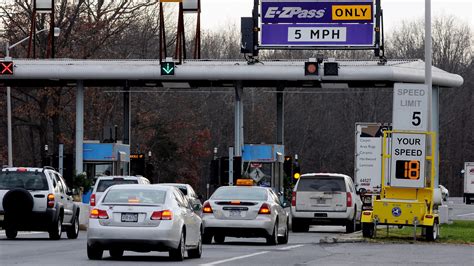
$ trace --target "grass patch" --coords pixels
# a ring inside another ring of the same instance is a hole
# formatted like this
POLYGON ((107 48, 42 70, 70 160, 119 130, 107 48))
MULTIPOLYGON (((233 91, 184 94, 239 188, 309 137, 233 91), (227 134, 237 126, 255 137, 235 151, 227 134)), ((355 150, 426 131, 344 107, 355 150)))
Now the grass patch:
MULTIPOLYGON (((440 243, 463 244, 474 244, 474 221, 455 221, 451 224, 442 224, 440 227, 440 238, 436 241, 440 243)), ((406 226, 401 229, 394 227, 390 227, 388 235, 387 237, 387 229, 381 226, 377 230, 377 236, 373 241, 402 242, 413 241, 413 232, 414 228, 410 226, 406 226)), ((426 241, 422 234, 422 229, 417 227, 417 241, 426 241)))

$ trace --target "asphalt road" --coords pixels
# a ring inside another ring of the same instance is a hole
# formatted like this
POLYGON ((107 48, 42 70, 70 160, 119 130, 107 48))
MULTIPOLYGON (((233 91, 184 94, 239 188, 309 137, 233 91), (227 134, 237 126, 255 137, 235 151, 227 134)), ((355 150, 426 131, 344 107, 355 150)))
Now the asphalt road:
POLYGON ((448 201, 448 206, 450 207, 450 211, 449 215, 451 220, 474 220, 474 204, 468 205, 465 203, 463 203, 463 198, 461 197, 454 197, 452 198, 448 198, 447 203, 448 201))
POLYGON ((152 263, 162 265, 176 264, 187 265, 352 265, 359 264, 370 265, 412 265, 417 264, 460 265, 471 265, 474 260, 474 247, 466 245, 455 245, 433 244, 420 241, 416 244, 381 244, 359 243, 331 244, 319 244, 321 238, 338 236, 344 231, 344 227, 312 227, 309 233, 291 233, 288 245, 266 246, 264 239, 248 239, 230 238, 222 245, 213 244, 204 246, 202 259, 187 259, 183 262, 174 262, 169 260, 167 253, 161 252, 142 253, 126 252, 123 258, 119 260, 113 260, 109 257, 108 252, 104 252, 103 261, 89 261, 86 254, 86 232, 81 231, 78 240, 69 240, 64 236, 60 241, 54 241, 47 239, 47 234, 35 232, 21 232, 17 240, 6 240, 4 231, 0 231, 0 265, 118 265, 147 265, 152 263))

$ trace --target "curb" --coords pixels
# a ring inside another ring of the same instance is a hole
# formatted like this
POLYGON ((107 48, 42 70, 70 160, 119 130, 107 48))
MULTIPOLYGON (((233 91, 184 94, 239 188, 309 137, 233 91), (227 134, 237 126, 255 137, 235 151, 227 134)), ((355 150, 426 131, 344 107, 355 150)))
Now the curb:
POLYGON ((361 233, 360 231, 354 233, 341 235, 334 237, 325 237, 321 239, 320 239, 319 243, 322 244, 344 243, 364 243, 368 241, 364 238, 363 238, 361 233))

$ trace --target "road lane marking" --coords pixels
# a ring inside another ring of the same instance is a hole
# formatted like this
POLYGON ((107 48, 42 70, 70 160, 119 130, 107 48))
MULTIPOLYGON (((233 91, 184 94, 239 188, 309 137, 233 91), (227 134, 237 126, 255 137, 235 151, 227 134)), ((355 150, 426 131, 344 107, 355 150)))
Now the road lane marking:
MULTIPOLYGON (((28 232, 18 232, 18 235, 24 235, 37 234, 46 233, 44 232, 35 231, 32 231, 28 232)), ((3 230, 0 230, 0 236, 5 236, 6 234, 7 233, 3 230)))
POLYGON ((201 264, 201 266, 211 266, 220 264, 232 261, 246 258, 260 255, 270 252, 268 251, 261 251, 263 252, 259 252, 251 254, 235 257, 223 260, 213 262, 205 264, 201 264))
POLYGON ((474 215, 474 213, 466 213, 468 214, 463 214, 457 215, 457 217, 470 216, 474 215))
POLYGON ((278 250, 288 250, 301 247, 305 245, 301 244, 300 245, 296 245, 284 247, 282 248, 278 248, 278 250))

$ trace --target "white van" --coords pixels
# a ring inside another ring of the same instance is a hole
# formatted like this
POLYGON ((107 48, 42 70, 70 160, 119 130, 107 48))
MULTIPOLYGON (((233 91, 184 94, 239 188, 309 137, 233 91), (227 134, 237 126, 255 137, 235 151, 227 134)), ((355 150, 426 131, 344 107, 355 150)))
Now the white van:
POLYGON ((464 193, 463 197, 466 204, 471 204, 474 200, 474 162, 467 162, 465 163, 464 172, 464 193))
POLYGON ((100 199, 106 189, 113 185, 124 184, 150 184, 150 181, 146 178, 142 176, 99 176, 96 181, 91 195, 90 202, 90 206, 96 206, 96 204, 100 199))

